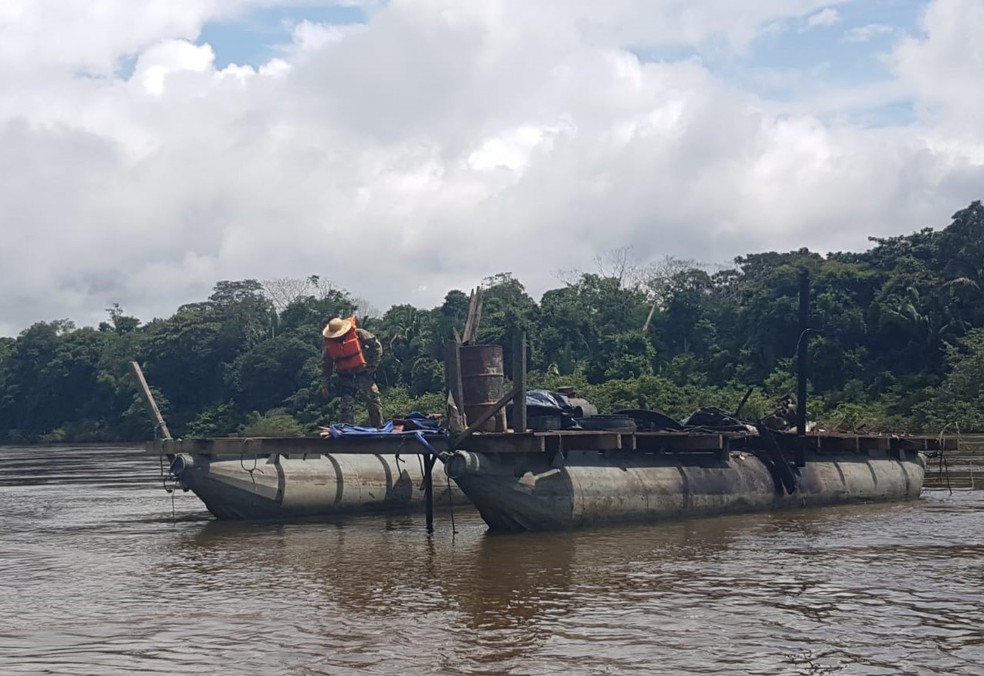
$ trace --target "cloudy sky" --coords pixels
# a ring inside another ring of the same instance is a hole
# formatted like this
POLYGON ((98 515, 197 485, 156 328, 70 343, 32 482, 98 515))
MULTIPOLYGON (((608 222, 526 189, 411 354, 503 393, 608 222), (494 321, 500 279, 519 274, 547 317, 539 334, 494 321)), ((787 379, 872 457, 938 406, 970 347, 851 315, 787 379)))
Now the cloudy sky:
POLYGON ((868 238, 946 225, 955 211, 984 196, 984 4, 979 0, 536 0, 367 0, 2 0, 0 18, 0 335, 14 335, 34 321, 68 318, 81 325, 97 323, 113 301, 145 321, 206 297, 217 280, 321 276, 384 309, 397 302, 432 308, 450 288, 470 289, 488 275, 511 270, 535 296, 559 285, 558 270, 593 269, 599 253, 628 246, 640 264, 670 256, 717 264, 749 252, 807 247, 819 251, 865 249, 868 238))

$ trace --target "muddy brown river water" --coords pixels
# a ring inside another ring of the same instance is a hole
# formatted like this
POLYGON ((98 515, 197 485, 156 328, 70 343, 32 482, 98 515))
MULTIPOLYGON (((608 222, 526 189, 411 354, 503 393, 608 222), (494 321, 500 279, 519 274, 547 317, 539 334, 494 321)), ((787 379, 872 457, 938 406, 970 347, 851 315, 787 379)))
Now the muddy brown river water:
POLYGON ((0 448, 0 674, 433 674, 984 674, 984 490, 927 490, 920 501, 729 517, 570 533, 490 536, 475 511, 463 510, 438 512, 434 534, 426 534, 422 515, 358 517, 328 523, 215 523, 192 494, 169 495, 160 487, 158 461, 126 448, 0 448))

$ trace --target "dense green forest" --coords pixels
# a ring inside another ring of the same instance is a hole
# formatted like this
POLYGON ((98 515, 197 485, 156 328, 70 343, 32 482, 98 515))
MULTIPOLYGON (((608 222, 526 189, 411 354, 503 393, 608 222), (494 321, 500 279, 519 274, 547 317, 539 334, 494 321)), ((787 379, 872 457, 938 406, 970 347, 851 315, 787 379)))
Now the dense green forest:
MULTIPOLYGON (((977 201, 955 214, 947 228, 876 240, 867 252, 820 255, 806 250, 749 254, 722 269, 669 259, 646 266, 631 265, 626 251, 607 252, 594 273, 578 272, 536 302, 509 272, 484 279, 479 342, 503 343, 508 365, 510 337, 518 327, 528 332, 530 386, 551 388, 570 384, 602 409, 651 407, 680 418, 704 404, 733 409, 749 387, 756 388, 745 410, 754 416, 767 413, 775 399, 795 387, 795 353, 798 336, 798 274, 805 268, 813 284, 811 325, 820 332, 810 340, 810 417, 832 430, 984 431, 984 207, 977 201)), ((133 386, 128 363, 139 360, 171 430, 177 436, 304 434, 332 421, 339 403, 319 395, 321 329, 330 317, 356 313, 358 300, 314 275, 306 279, 221 281, 206 301, 181 306, 173 316, 144 323, 115 304, 99 327, 78 328, 65 319, 34 324, 15 338, 0 338, 0 442, 127 441, 149 439, 155 432, 133 386)), ((359 320, 382 340, 386 352, 378 374, 386 415, 442 410, 442 344, 464 325, 470 296, 452 289, 439 307, 424 309, 402 304, 359 320)))

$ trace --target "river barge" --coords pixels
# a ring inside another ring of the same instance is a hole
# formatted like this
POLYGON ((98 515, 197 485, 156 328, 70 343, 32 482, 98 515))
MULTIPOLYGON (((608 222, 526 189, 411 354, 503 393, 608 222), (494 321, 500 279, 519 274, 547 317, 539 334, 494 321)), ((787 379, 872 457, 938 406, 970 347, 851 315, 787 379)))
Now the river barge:
POLYGON ((926 453, 956 449, 955 439, 817 434, 802 436, 780 432, 640 432, 555 430, 544 432, 474 433, 465 438, 448 436, 430 437, 426 449, 396 434, 347 438, 300 438, 165 440, 152 443, 152 451, 173 457, 171 468, 181 486, 196 493, 218 519, 277 519, 359 512, 429 510, 433 504, 472 502, 493 531, 559 530, 609 524, 851 503, 912 500, 920 496, 926 467, 926 453))
MULTIPOLYGON (((449 422, 452 411, 462 413, 468 428, 427 437, 386 434, 293 439, 256 439, 172 440, 136 362, 133 371, 164 440, 154 444, 153 451, 170 457, 172 474, 184 488, 194 491, 218 518, 287 518, 359 511, 426 509, 428 530, 433 527, 433 502, 468 497, 492 530, 511 531, 567 529, 606 524, 850 503, 910 500, 920 497, 926 469, 926 453, 957 449, 954 438, 807 434, 806 342, 810 333, 808 275, 800 272, 800 337, 797 344, 797 394, 783 398, 795 406, 777 409, 773 422, 788 423, 777 428, 765 418, 753 425, 737 418, 745 399, 731 416, 709 408, 702 422, 679 423, 655 411, 639 411, 649 429, 640 430, 634 422, 622 429, 605 428, 606 416, 596 418, 569 399, 557 398, 556 415, 533 416, 526 384, 526 336, 519 330, 512 335, 512 388, 506 391, 502 345, 446 343, 445 370, 449 422), (419 457, 419 465, 397 459, 399 454, 419 457), (793 418, 797 432, 787 431, 793 418), (435 483, 444 494, 435 496, 435 483)), ((465 336, 472 338, 478 311, 470 306, 465 336)))
POLYGON ((472 502, 493 531, 514 531, 572 529, 599 525, 853 503, 912 500, 920 496, 926 471, 926 452, 956 449, 955 440, 903 437, 836 435, 798 435, 766 431, 762 434, 637 432, 632 434, 562 432, 534 435, 518 446, 486 437, 482 449, 456 450, 446 461, 446 470, 472 502))
POLYGON ((429 501, 441 505, 469 504, 463 493, 445 474, 441 464, 433 465, 426 448, 398 434, 378 442, 366 439, 351 439, 342 444, 335 440, 316 438, 222 438, 218 439, 162 440, 151 444, 152 452, 170 457, 169 478, 177 488, 193 492, 216 518, 226 520, 284 520, 311 517, 326 517, 358 513, 425 513, 429 501), (430 477, 428 464, 435 467, 430 477))

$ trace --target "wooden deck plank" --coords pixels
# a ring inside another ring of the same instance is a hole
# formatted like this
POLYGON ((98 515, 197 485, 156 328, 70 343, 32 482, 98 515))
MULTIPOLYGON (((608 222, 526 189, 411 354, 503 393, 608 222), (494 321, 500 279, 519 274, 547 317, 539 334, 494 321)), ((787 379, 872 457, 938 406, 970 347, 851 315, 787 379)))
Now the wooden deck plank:
POLYGON ((561 450, 597 450, 601 451, 610 450, 621 450, 622 446, 621 434, 610 432, 589 432, 584 434, 572 435, 565 435, 560 438, 560 446, 561 450))
POLYGON ((691 434, 676 432, 671 433, 649 432, 636 433, 636 449, 645 452, 665 452, 669 453, 680 452, 694 452, 721 451, 725 446, 725 436, 718 434, 691 434))
MULTIPOLYGON (((421 454, 430 452, 414 438, 409 436, 393 435, 386 437, 347 437, 340 439, 313 437, 281 438, 234 438, 164 440, 148 444, 148 452, 156 455, 175 454, 206 455, 286 455, 343 453, 362 454, 421 454)), ((448 441, 442 437, 427 439, 437 452, 447 450, 448 441)))
POLYGON ((498 433, 480 434, 476 433, 460 444, 458 450, 464 450, 483 453, 541 453, 546 450, 543 438, 533 433, 522 433, 510 434, 498 433))
MULTIPOLYGON (((559 430, 533 433, 477 433, 460 443, 460 449, 478 452, 512 454, 554 452, 565 450, 617 450, 650 453, 697 453, 719 451, 740 447, 751 448, 763 441, 743 434, 714 433, 559 430)), ((146 452, 157 455, 175 454, 236 455, 282 455, 343 453, 366 454, 420 454, 429 452, 411 436, 391 435, 387 436, 348 436, 336 439, 319 437, 179 439, 150 442, 146 452)), ((958 451, 958 438, 827 434, 805 436, 809 450, 825 453, 866 452, 870 451, 907 452, 958 451)), ((784 451, 794 451, 801 441, 795 434, 777 433, 774 438, 784 451)), ((426 439, 437 452, 452 450, 450 438, 432 436, 426 439)))

